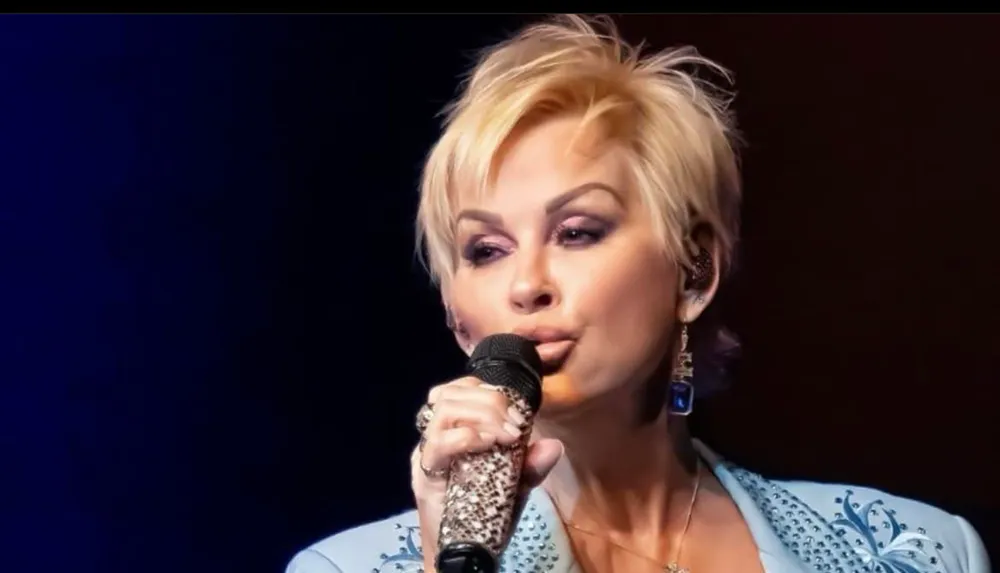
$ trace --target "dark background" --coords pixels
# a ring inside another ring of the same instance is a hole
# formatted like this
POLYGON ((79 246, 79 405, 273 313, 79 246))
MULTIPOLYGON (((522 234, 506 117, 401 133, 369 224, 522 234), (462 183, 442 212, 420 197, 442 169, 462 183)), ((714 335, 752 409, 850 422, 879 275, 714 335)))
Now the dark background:
MULTIPOLYGON (((0 442, 3 446, 0 571, 279 572, 295 550, 338 530, 409 506, 407 454, 416 439, 411 418, 429 386, 457 374, 462 359, 445 328, 439 299, 411 255, 418 167, 438 130, 435 114, 449 98, 473 51, 517 28, 523 17, 9 16, 0 18, 0 279, 2 287, 0 442)), ((722 453, 764 474, 866 484, 932 502, 971 519, 996 557, 1000 544, 1000 471, 996 467, 997 310, 997 174, 999 18, 982 16, 628 16, 622 25, 627 36, 661 47, 689 42, 735 71, 739 93, 736 105, 747 140, 745 226, 740 272, 722 302, 745 347, 730 393, 697 405, 699 434, 722 453)))

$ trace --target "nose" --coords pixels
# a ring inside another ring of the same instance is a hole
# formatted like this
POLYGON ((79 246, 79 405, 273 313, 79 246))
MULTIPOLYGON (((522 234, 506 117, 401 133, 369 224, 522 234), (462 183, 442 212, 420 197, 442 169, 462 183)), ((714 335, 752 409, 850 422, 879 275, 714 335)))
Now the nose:
POLYGON ((545 255, 524 256, 528 254, 523 252, 510 288, 510 304, 517 313, 530 314, 556 305, 559 301, 558 291, 551 279, 545 255))

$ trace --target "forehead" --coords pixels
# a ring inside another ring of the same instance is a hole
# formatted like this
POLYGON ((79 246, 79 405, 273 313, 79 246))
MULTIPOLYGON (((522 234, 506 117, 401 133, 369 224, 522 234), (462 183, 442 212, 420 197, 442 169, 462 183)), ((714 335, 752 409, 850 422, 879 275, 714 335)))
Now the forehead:
POLYGON ((596 182, 624 192, 628 189, 627 164, 624 148, 614 140, 607 138, 598 121, 581 128, 581 119, 574 117, 552 119, 513 133, 497 153, 490 184, 478 192, 476 186, 465 186, 458 198, 459 208, 480 207, 499 209, 544 202, 554 196, 581 185, 596 182))

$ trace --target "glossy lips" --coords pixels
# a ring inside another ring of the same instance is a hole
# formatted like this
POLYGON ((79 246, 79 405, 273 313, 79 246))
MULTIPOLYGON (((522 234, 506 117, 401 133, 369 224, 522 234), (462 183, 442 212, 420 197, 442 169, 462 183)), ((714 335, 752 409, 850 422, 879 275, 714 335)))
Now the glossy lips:
POLYGON ((567 331, 552 328, 536 327, 537 328, 515 330, 515 334, 536 342, 536 348, 543 363, 543 376, 550 375, 559 370, 575 346, 576 342, 575 337, 567 331))
POLYGON ((556 341, 538 343, 536 349, 544 363, 551 363, 563 361, 575 345, 575 341, 570 339, 564 339, 556 341))

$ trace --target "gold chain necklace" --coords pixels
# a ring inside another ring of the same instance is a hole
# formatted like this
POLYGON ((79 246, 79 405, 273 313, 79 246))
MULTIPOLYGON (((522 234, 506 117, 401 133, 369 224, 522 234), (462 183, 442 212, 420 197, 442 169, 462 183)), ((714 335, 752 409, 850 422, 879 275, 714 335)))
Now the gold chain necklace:
MULTIPOLYGON (((701 473, 701 464, 700 459, 696 459, 696 478, 685 521, 684 527, 675 546, 675 554, 673 559, 665 565, 661 565, 663 573, 690 573, 687 568, 682 567, 678 564, 687 532, 691 522, 694 506, 700 489, 701 473)), ((615 542, 600 534, 580 527, 570 522, 565 522, 566 526, 579 532, 599 538, 629 553, 652 562, 661 563, 660 561, 651 557, 615 542)))

